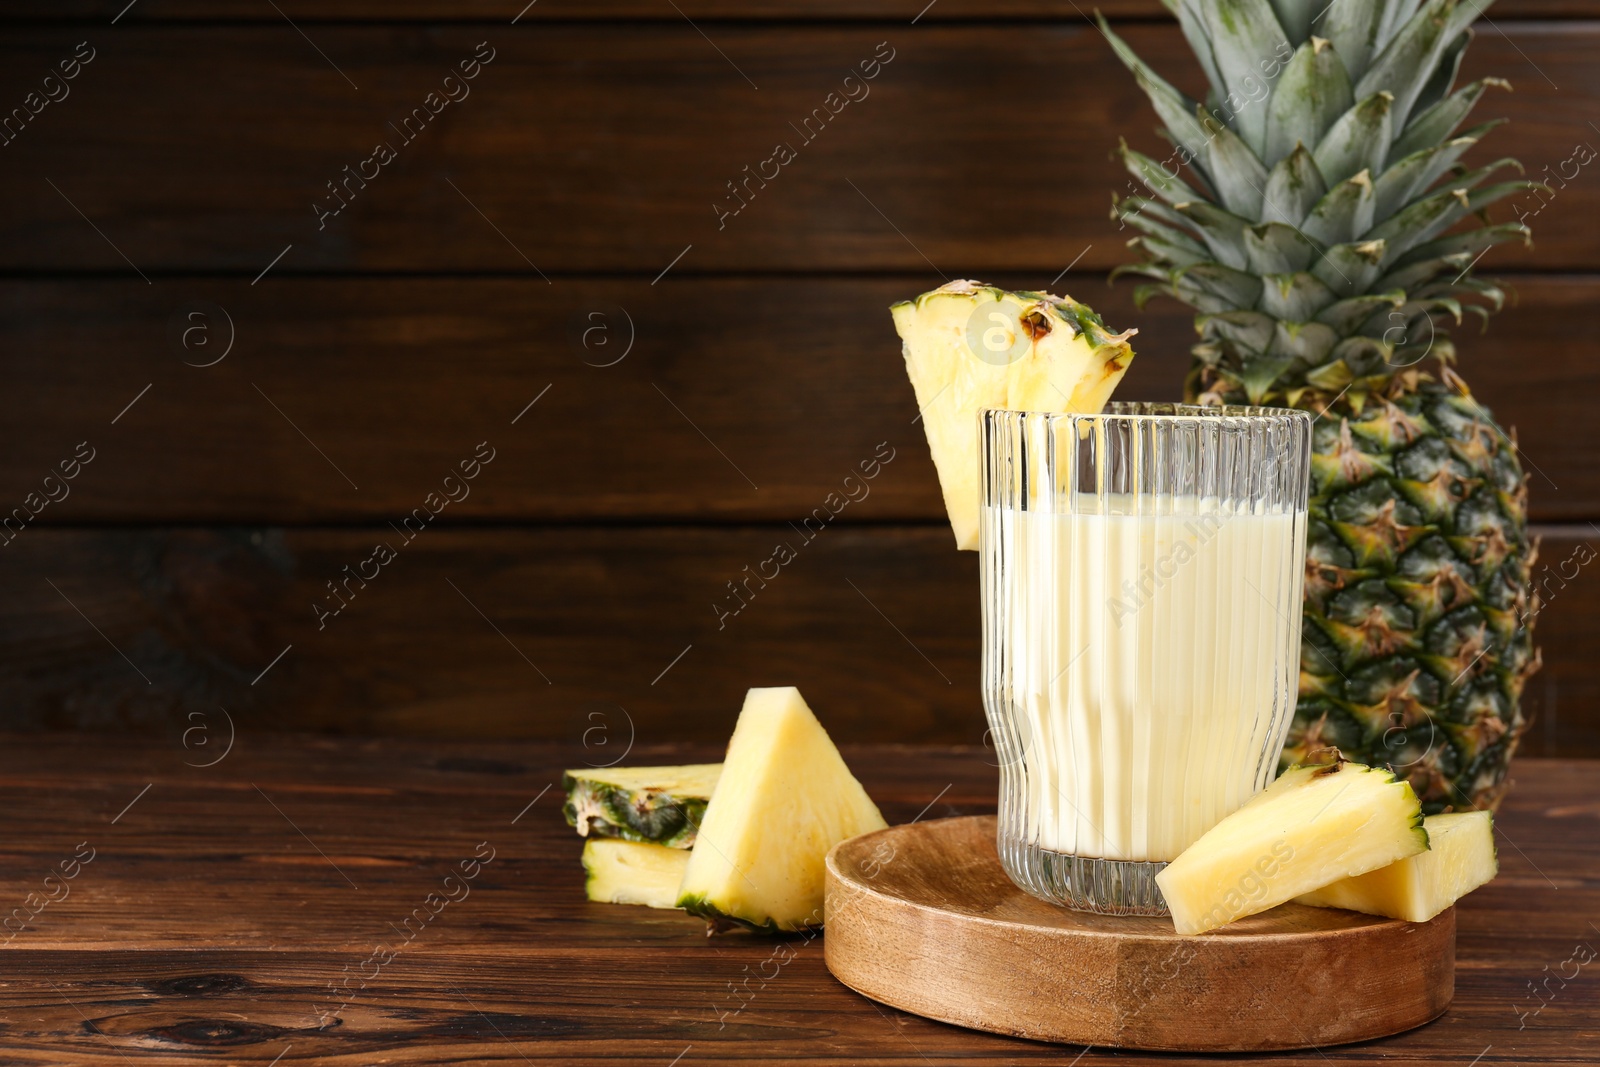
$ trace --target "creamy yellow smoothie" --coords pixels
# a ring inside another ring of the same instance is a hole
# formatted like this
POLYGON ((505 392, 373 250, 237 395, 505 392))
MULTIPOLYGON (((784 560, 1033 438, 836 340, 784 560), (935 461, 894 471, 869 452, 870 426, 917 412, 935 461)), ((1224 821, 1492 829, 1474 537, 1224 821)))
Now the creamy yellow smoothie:
POLYGON ((1012 765, 1002 788, 1013 790, 1023 838, 1050 852, 1113 860, 1168 861, 1269 782, 1292 714, 1298 665, 1304 513, 1236 510, 1193 499, 1164 500, 1165 514, 1136 514, 1129 499, 1084 496, 1071 514, 989 507, 988 530, 1006 561, 989 589, 988 648, 1005 650, 988 662, 989 686, 1009 708, 996 725, 1012 765))

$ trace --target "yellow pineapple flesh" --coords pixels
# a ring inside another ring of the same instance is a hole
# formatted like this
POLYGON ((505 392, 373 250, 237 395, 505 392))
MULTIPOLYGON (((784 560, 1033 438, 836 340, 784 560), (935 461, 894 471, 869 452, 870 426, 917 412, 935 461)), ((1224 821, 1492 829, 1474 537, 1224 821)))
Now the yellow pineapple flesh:
POLYGON ((959 549, 978 549, 980 412, 988 408, 1049 412, 1097 413, 1102 410, 1134 355, 1127 340, 1137 332, 1112 333, 1088 306, 1043 292, 1012 292, 963 279, 890 307, 959 549))
POLYGON ((1155 877, 1180 935, 1199 934, 1270 908, 1338 880, 1370 871, 1427 850, 1428 842, 1419 800, 1410 785, 1386 770, 1342 761, 1327 766, 1303 765, 1289 769, 1270 786, 1204 834, 1155 877))
POLYGON ((677 892, 690 857, 689 851, 673 847, 608 838, 592 838, 583 846, 582 861, 586 874, 586 897, 594 902, 641 905, 664 909, 676 909, 677 892))
POLYGON ((1430 844, 1429 850, 1362 875, 1346 878, 1295 898, 1298 903, 1322 907, 1340 908, 1423 923, 1437 916, 1463 896, 1493 879, 1497 873, 1497 856, 1493 836, 1492 815, 1486 810, 1428 816, 1424 821, 1430 844))
POLYGON ((734 924, 766 932, 791 931, 822 924, 825 856, 834 843, 888 825, 795 687, 750 688, 731 739, 718 783, 707 807, 677 896, 676 905, 712 921, 714 926, 734 924))

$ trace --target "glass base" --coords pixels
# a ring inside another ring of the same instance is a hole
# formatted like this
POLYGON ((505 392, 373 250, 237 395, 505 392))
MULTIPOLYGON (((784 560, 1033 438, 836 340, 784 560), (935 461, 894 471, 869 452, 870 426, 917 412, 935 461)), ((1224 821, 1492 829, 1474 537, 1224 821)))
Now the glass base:
POLYGON ((1083 857, 1051 851, 1001 833, 996 844, 1003 868, 1018 887, 1038 898, 1076 910, 1101 914, 1163 916, 1170 914, 1154 877, 1168 864, 1156 861, 1125 861, 1083 857))

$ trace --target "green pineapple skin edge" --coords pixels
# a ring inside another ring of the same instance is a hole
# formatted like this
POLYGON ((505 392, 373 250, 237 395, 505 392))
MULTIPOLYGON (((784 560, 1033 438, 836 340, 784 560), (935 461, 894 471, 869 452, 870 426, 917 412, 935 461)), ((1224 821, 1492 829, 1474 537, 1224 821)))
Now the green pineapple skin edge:
POLYGON ((569 770, 563 775, 563 788, 567 794, 563 809, 566 821, 584 836, 612 837, 628 841, 690 849, 704 815, 720 765, 690 765, 674 767, 619 768, 587 771, 569 770))
POLYGON ((773 936, 800 932, 822 926, 820 920, 814 924, 782 925, 770 918, 760 922, 718 910, 704 895, 694 895, 680 896, 676 905, 688 913, 704 919, 711 925, 708 933, 727 928, 736 927, 758 934, 773 936))
POLYGON ((1112 217, 1132 233, 1138 260, 1116 272, 1138 277, 1137 303, 1164 294, 1195 309, 1198 338, 1185 391, 1189 402, 1288 405, 1316 413, 1300 691, 1282 768, 1328 745, 1363 763, 1390 766, 1416 789, 1426 813, 1496 807, 1507 786, 1506 769, 1526 723, 1519 706, 1525 684, 1540 663, 1531 634, 1540 603, 1529 587, 1536 547, 1527 530, 1527 484, 1513 436, 1499 426, 1452 368, 1456 351, 1446 332, 1470 314, 1486 322, 1506 294, 1471 271, 1479 256, 1501 242, 1530 238, 1526 225, 1486 217, 1496 203, 1545 188, 1517 177, 1513 159, 1470 169, 1459 161, 1498 124, 1467 122, 1480 97, 1507 84, 1491 77, 1458 87, 1454 78, 1481 5, 1472 0, 1379 3, 1375 0, 1167 0, 1211 87, 1206 102, 1187 98, 1147 65, 1101 20, 1111 46, 1148 96, 1176 147, 1163 162, 1123 146, 1119 155, 1145 194, 1114 198, 1112 217))

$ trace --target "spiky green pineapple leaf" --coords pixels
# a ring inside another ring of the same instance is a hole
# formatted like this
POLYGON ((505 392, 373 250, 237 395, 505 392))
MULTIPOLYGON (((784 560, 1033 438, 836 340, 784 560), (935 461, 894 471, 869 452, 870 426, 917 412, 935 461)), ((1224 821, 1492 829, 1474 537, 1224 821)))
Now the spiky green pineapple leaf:
POLYGON ((1354 381, 1355 376, 1349 366, 1341 359, 1333 359, 1308 371, 1305 376, 1306 382, 1317 388, 1328 391, 1342 391, 1354 381))
POLYGON ((1332 329, 1319 321, 1306 322, 1277 322, 1271 350, 1274 354, 1291 357, 1305 367, 1323 362, 1341 337, 1332 329))
POLYGON ((1510 91, 1511 84, 1502 78, 1491 77, 1482 79, 1462 88, 1419 114, 1406 125, 1391 147, 1391 158, 1401 158, 1444 141, 1452 134, 1471 111, 1486 89, 1492 86, 1510 91))
POLYGON ((1392 271, 1385 275, 1381 282, 1408 291, 1419 290, 1441 277, 1460 277, 1472 266, 1472 257, 1463 253, 1457 253, 1407 265, 1392 271))
POLYGON ((1452 181, 1450 186, 1409 204, 1405 208, 1376 225, 1365 235, 1370 239, 1385 240, 1385 264, 1392 264, 1412 248, 1426 240, 1428 234, 1444 228, 1463 217, 1471 207, 1467 192, 1452 181))
POLYGON ((1422 89, 1413 105, 1413 112, 1419 112, 1437 103, 1445 97, 1453 87, 1467 48, 1474 37, 1474 31, 1469 26, 1464 28, 1446 47, 1431 77, 1422 89))
POLYGON ((1273 222, 1243 229, 1243 244, 1249 270, 1259 274, 1288 273, 1306 270, 1319 251, 1307 236, 1297 228, 1281 223, 1273 222))
MULTIPOLYGON (((1109 280, 1114 281, 1125 275, 1150 278, 1162 283, 1169 282, 1174 269, 1172 266, 1150 261, 1139 261, 1119 265, 1112 270, 1109 280)), ((1170 294, 1171 290, 1170 284, 1160 287, 1170 294)))
POLYGON ((1272 91, 1263 78, 1259 64, 1278 53, 1281 44, 1289 40, 1268 0, 1204 0, 1201 7, 1213 54, 1222 83, 1220 87, 1234 104, 1232 125, 1246 145, 1259 156, 1264 149, 1267 108, 1260 94, 1272 91))
POLYGON ((1357 335, 1344 338, 1330 353, 1333 360, 1345 364, 1354 376, 1363 377, 1381 373, 1384 366, 1392 362, 1397 342, 1382 336, 1374 337, 1357 335))
POLYGON ((1394 36, 1400 28, 1410 20, 1420 6, 1421 0, 1387 0, 1382 4, 1383 10, 1380 38, 1386 40, 1394 36))
POLYGON ((1274 12, 1280 25, 1289 41, 1301 41, 1308 37, 1317 14, 1323 5, 1323 0, 1270 0, 1274 12))
POLYGON ((1170 204, 1194 201, 1206 198, 1162 165, 1144 154, 1129 148, 1124 141, 1119 150, 1125 166, 1132 175, 1163 200, 1170 204))
MULTIPOLYGON (((1469 290, 1474 294, 1490 301, 1488 310, 1498 312, 1505 306, 1506 294, 1502 288, 1488 280, 1469 275, 1455 280, 1452 288, 1469 290)), ((1485 310, 1479 305, 1471 304, 1466 306, 1468 310, 1485 310)))
POLYGON ((1186 219, 1164 202, 1153 198, 1131 195, 1113 201, 1112 217, 1134 223, 1138 217, 1148 216, 1179 229, 1187 227, 1188 223, 1186 219))
MULTIPOLYGON (((1173 285, 1164 283, 1157 284, 1145 283, 1136 287, 1133 295, 1136 308, 1142 310, 1146 307, 1150 300, 1158 296, 1166 296, 1181 300, 1182 298, 1173 285)), ((1161 272, 1160 276, 1165 278, 1165 272, 1161 272)))
POLYGON ((1449 315, 1456 324, 1460 324, 1463 315, 1461 302, 1449 297, 1438 296, 1409 300, 1385 315, 1375 316, 1362 326, 1362 332, 1369 336, 1385 336, 1398 325, 1405 326, 1405 333, 1409 338, 1411 326, 1426 318, 1431 323, 1435 313, 1442 312, 1449 315))
POLYGON ((1204 200, 1197 200, 1175 205, 1175 210, 1188 221, 1204 242, 1215 260, 1225 266, 1238 270, 1247 269, 1249 257, 1243 244, 1243 232, 1247 225, 1245 220, 1204 200))
POLYGON ((1173 276, 1173 285, 1180 298, 1202 311, 1225 311, 1242 307, 1254 307, 1262 292, 1263 283, 1260 277, 1226 267, 1217 263, 1202 263, 1184 269, 1173 276))
POLYGON ((1301 224, 1302 230, 1312 239, 1325 246, 1347 243, 1365 235, 1372 224, 1375 199, 1373 185, 1368 172, 1363 170, 1334 186, 1311 210, 1301 224))
POLYGON ((1477 288, 1465 285, 1434 285, 1415 295, 1419 301, 1441 301, 1433 316, 1436 328, 1443 314, 1449 314, 1456 325, 1461 325, 1467 314, 1479 312, 1488 313, 1493 307, 1493 300, 1486 306, 1480 300, 1488 300, 1477 288))
POLYGON ((1314 38, 1301 44, 1282 71, 1268 107, 1263 161, 1276 163, 1298 145, 1315 146, 1354 102, 1350 81, 1340 54, 1324 40, 1314 38))
MULTIPOLYGON (((1421 239, 1427 240, 1443 232, 1448 226, 1470 214, 1480 214, 1488 207, 1509 196, 1541 190, 1554 193, 1543 183, 1524 180, 1516 180, 1470 190, 1466 198, 1466 204, 1456 217, 1447 222, 1436 222, 1422 232, 1421 239)), ((1505 161, 1514 164, 1516 161, 1505 161)))
POLYGON ((1380 240, 1333 245, 1324 250, 1312 267, 1312 272, 1340 296, 1351 296, 1371 288, 1382 269, 1385 243, 1380 240))
POLYGON ((1500 122, 1484 124, 1446 142, 1417 151, 1392 163, 1376 182, 1377 201, 1375 210, 1377 217, 1386 217, 1430 186, 1461 158, 1465 152, 1478 143, 1482 136, 1500 122))
POLYGON ((1162 0, 1163 4, 1175 17, 1186 40, 1205 73, 1210 87, 1210 96, 1214 102, 1224 96, 1223 83, 1213 53, 1209 36, 1200 7, 1202 0, 1162 0))
POLYGON ((1355 95, 1360 100, 1382 88, 1393 93, 1392 120, 1398 128, 1403 128, 1445 51, 1491 0, 1426 0, 1387 44, 1356 84, 1355 95))
MULTIPOLYGON (((1452 177, 1448 184, 1453 188, 1472 190, 1481 184, 1486 180, 1503 170, 1510 168, 1523 174, 1523 168, 1519 161, 1510 157, 1503 157, 1483 166, 1452 177)), ((1528 182, 1522 188, 1544 188, 1549 191, 1542 183, 1528 182)))
POLYGON ((1371 293, 1339 301, 1323 309, 1317 316, 1317 321, 1327 324, 1342 337, 1353 333, 1380 311, 1386 313, 1398 310, 1404 303, 1406 294, 1401 290, 1385 293, 1371 293))
POLYGON ((1327 186, 1309 150, 1303 145, 1298 145, 1291 153, 1278 161, 1270 172, 1263 197, 1262 221, 1276 221, 1298 228, 1312 209, 1327 194, 1327 186))
POLYGON ((1531 230, 1523 223, 1507 223, 1482 227, 1443 237, 1419 245, 1396 260, 1396 266, 1401 267, 1441 257, 1463 254, 1474 257, 1488 248, 1520 237, 1526 241, 1531 238, 1531 230))
POLYGON ((1185 265, 1209 260, 1212 256, 1205 248, 1192 240, 1188 235, 1154 223, 1148 223, 1148 231, 1127 241, 1128 247, 1145 249, 1154 258, 1173 265, 1185 265))
POLYGON ((1224 339, 1240 347, 1245 351, 1256 353, 1265 352, 1273 340, 1278 321, 1270 316, 1256 310, 1238 309, 1199 317, 1196 324, 1202 336, 1209 339, 1224 339))
POLYGON ((1202 109, 1199 113, 1209 139, 1206 151, 1206 170, 1223 206, 1232 212, 1253 218, 1259 216, 1268 173, 1252 147, 1230 128, 1218 122, 1202 109))
POLYGON ((1260 356, 1245 358, 1239 380, 1252 404, 1261 404, 1271 390, 1274 384, 1294 360, 1289 357, 1273 357, 1260 356))
POLYGON ((1175 223, 1169 223, 1165 218, 1148 211, 1114 211, 1112 217, 1141 232, 1169 241, 1189 244, 1197 253, 1206 254, 1205 246, 1195 239, 1182 216, 1174 215, 1175 223))
POLYGON ((1480 333, 1486 333, 1492 310, 1497 312, 1498 308, 1491 308, 1475 303, 1464 305, 1464 310, 1469 314, 1476 316, 1479 320, 1480 333))
POLYGON ((1331 0, 1316 19, 1312 32, 1331 43, 1341 61, 1347 86, 1351 79, 1359 79, 1365 71, 1378 42, 1383 13, 1387 5, 1377 0, 1331 0))
POLYGON ((1330 288, 1309 272, 1298 272, 1293 274, 1263 276, 1261 294, 1257 307, 1263 312, 1280 320, 1297 323, 1312 320, 1319 311, 1333 303, 1337 298, 1330 288))
POLYGON ((1313 157, 1325 181, 1331 184, 1342 182, 1360 172, 1381 174, 1390 141, 1390 118, 1392 95, 1386 90, 1379 90, 1362 100, 1339 118, 1313 150, 1313 157))
POLYGON ((1167 134, 1193 157, 1203 156, 1208 140, 1207 133, 1196 116, 1199 105, 1174 87, 1143 62, 1112 28, 1103 15, 1096 12, 1100 30, 1111 44, 1116 55, 1133 74, 1137 83, 1145 93, 1165 127, 1167 134))
POLYGON ((1197 249, 1191 244, 1169 241, 1160 236, 1146 234, 1134 238, 1127 242, 1127 246, 1143 252, 1150 258, 1159 262, 1170 269, 1180 269, 1196 264, 1210 261, 1210 254, 1203 249, 1197 249))

